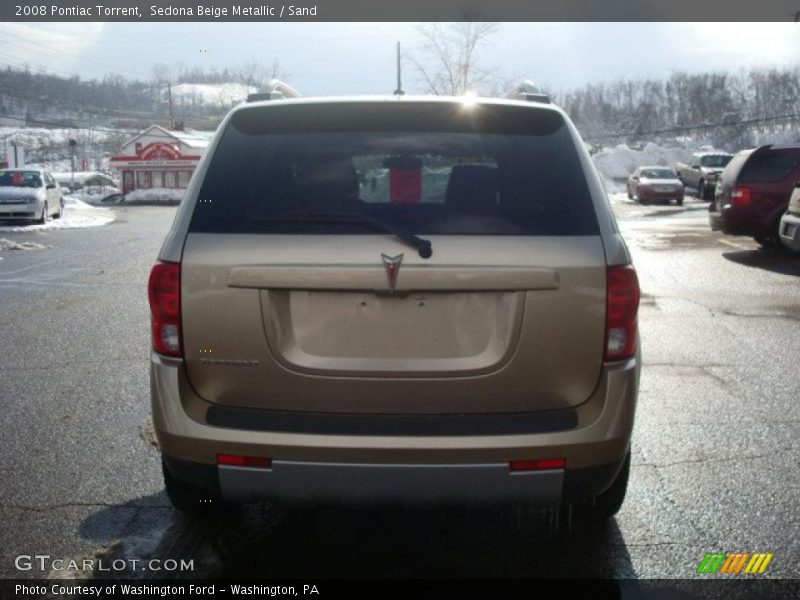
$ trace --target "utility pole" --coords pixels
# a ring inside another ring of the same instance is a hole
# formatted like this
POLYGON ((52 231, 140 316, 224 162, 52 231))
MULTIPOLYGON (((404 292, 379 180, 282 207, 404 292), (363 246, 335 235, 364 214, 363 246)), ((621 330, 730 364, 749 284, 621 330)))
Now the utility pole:
POLYGON ((7 149, 8 138, 14 135, 13 133, 9 134, 3 136, 3 156, 2 167, 7 168, 9 164, 8 157, 8 147, 7 149))
POLYGON ((401 46, 399 41, 397 41, 396 48, 396 64, 397 84, 397 88, 393 94, 400 96, 405 94, 402 88, 401 58, 401 46))
POLYGON ((172 85, 171 81, 167 83, 168 91, 169 115, 169 120, 170 130, 174 129, 173 103, 171 89, 172 85))
POLYGON ((75 187, 74 183, 75 163, 75 150, 77 143, 75 139, 69 139, 69 143, 71 158, 71 176, 70 191, 74 193, 75 187))

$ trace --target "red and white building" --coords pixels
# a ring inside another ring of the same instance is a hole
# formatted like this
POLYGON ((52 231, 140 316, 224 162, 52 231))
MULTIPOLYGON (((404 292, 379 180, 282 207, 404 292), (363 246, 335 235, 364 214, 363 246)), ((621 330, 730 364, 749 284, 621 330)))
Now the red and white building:
POLYGON ((202 156, 208 144, 207 140, 187 132, 170 131, 158 125, 153 125, 123 144, 118 155, 110 158, 109 165, 119 170, 123 194, 142 189, 166 188, 171 189, 185 189, 195 168, 202 156))

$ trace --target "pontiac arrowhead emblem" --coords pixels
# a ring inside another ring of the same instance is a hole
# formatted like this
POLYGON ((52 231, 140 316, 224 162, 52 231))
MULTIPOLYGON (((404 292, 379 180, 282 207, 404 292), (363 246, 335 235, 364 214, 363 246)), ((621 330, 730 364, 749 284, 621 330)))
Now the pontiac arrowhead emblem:
POLYGON ((391 294, 395 294, 396 281, 403 258, 403 254, 393 257, 388 256, 385 254, 381 255, 387 277, 389 286, 389 290, 391 294))

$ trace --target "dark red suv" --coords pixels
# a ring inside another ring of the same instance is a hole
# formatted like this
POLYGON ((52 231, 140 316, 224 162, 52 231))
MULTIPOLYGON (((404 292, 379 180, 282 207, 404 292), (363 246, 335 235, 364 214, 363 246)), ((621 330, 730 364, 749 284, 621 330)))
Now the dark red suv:
POLYGON ((774 246, 781 243, 778 231, 780 219, 787 208, 790 196, 795 182, 800 180, 800 145, 787 146, 769 145, 738 152, 723 171, 716 189, 714 201, 710 207, 710 222, 712 230, 731 235, 751 236, 762 246, 774 246))

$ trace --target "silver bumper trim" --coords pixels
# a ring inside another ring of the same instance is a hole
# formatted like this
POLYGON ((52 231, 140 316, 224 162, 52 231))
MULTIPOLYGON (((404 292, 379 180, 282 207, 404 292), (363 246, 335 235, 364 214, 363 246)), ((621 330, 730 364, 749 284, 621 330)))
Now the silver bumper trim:
POLYGON ((511 473, 508 464, 435 464, 431 465, 330 463, 289 461, 273 461, 270 469, 264 469, 223 465, 219 467, 220 488, 225 499, 238 502, 247 502, 272 498, 296 501, 336 501, 345 499, 349 502, 408 502, 413 503, 502 501, 547 504, 558 502, 562 494, 564 472, 560 469, 511 473))

